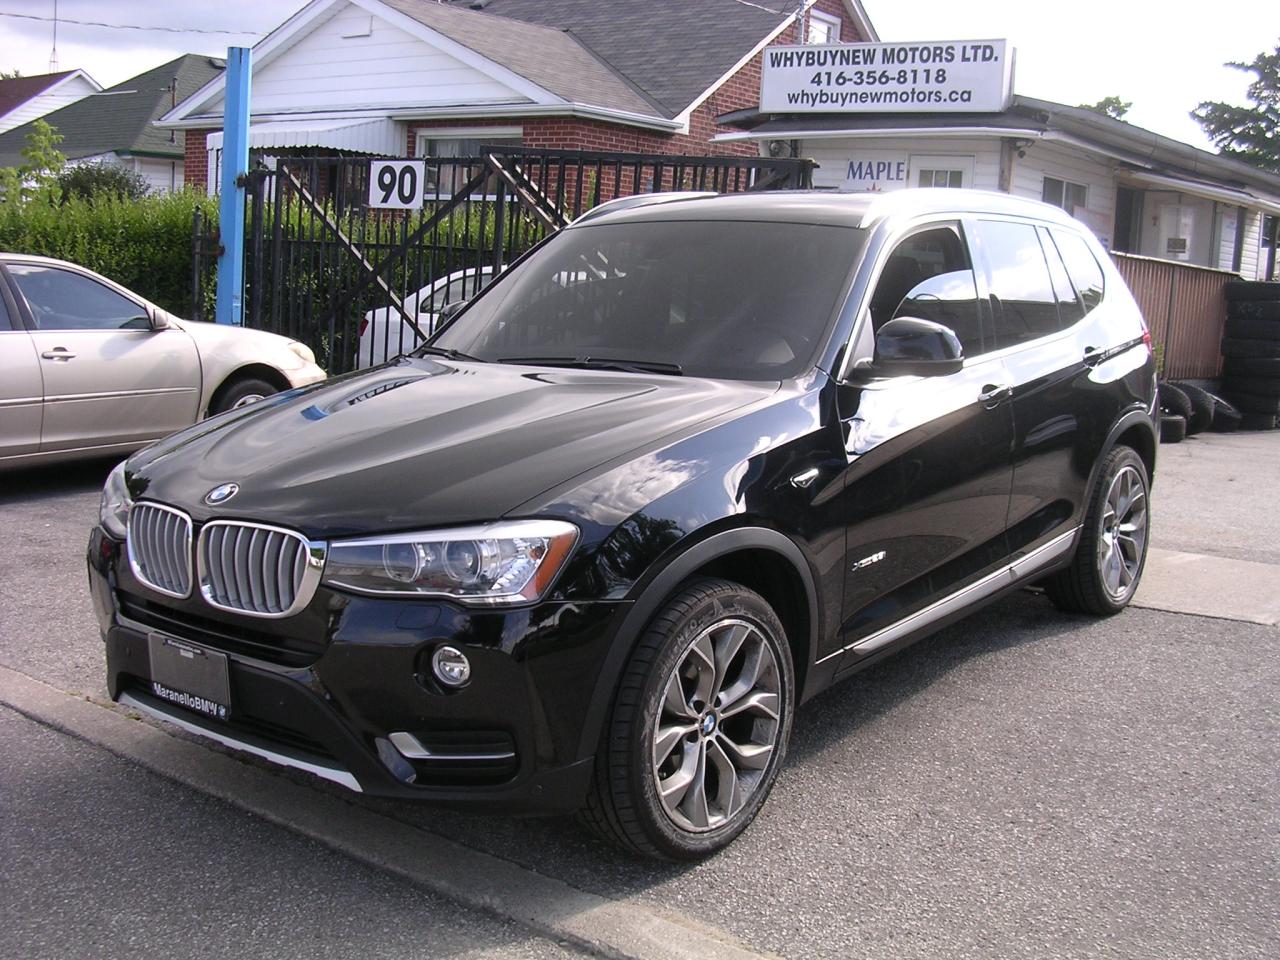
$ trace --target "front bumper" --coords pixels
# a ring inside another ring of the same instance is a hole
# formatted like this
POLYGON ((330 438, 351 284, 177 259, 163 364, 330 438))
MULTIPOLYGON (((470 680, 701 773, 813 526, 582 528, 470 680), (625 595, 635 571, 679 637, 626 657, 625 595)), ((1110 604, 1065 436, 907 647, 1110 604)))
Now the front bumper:
POLYGON ((91 595, 106 647, 108 689, 112 698, 229 745, 367 793, 511 813, 568 813, 582 806, 591 774, 592 758, 582 747, 599 741, 584 725, 590 702, 601 683, 608 650, 629 604, 620 602, 546 603, 506 611, 476 610, 447 602, 359 597, 321 588, 306 609, 294 617, 272 621, 223 613, 205 605, 198 595, 181 601, 160 596, 136 581, 124 557, 124 547, 97 527, 91 536, 88 554, 91 595), (230 716, 224 722, 174 705, 151 693, 149 634, 158 634, 226 653, 231 697, 230 716), (472 665, 472 682, 458 691, 436 684, 429 666, 431 652, 444 641, 464 651, 472 665), (405 757, 387 739, 395 731, 413 734, 431 756, 405 757))

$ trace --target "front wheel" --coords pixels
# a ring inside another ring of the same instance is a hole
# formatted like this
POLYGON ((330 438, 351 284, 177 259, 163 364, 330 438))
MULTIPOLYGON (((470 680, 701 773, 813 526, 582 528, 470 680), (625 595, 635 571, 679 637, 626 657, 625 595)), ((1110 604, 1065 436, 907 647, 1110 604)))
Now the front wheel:
POLYGON ((595 833, 632 852, 663 859, 692 861, 725 847, 752 822, 773 786, 789 740, 794 700, 794 670, 783 627, 769 604, 755 592, 725 580, 704 580, 691 584, 668 603, 642 637, 625 671, 596 764, 596 774, 582 819, 595 833))
POLYGON ((1128 605, 1138 587, 1147 555, 1149 523, 1149 479, 1144 462, 1132 448, 1120 445, 1108 453, 1101 466, 1091 495, 1083 529, 1070 566, 1049 578, 1044 584, 1048 597, 1060 610, 1111 616, 1128 605))
POLYGON ((277 387, 262 379, 254 377, 242 377, 224 387, 210 407, 210 416, 257 402, 280 391, 277 387))

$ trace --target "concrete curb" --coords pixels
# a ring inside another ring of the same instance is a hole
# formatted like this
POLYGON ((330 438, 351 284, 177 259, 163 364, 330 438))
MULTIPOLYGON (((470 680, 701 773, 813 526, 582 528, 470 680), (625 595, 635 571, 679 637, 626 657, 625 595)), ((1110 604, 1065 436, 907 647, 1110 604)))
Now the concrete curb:
POLYGON ((483 910, 599 956, 621 960, 759 960, 766 956, 690 919, 671 917, 632 903, 610 900, 326 795, 188 741, 177 739, 112 707, 67 694, 19 672, 0 666, 0 701, 33 721, 49 726, 136 763, 154 773, 227 802, 258 817, 301 834, 353 858, 470 907, 483 910))

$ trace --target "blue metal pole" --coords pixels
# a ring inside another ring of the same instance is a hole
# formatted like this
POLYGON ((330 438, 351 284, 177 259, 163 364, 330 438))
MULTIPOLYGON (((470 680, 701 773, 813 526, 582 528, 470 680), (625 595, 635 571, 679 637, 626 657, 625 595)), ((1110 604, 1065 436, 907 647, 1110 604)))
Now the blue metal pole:
POLYGON ((218 323, 238 325, 243 324, 243 286, 245 231, 245 191, 242 178, 248 171, 248 142, 250 111, 251 52, 249 48, 229 47, 227 53, 222 158, 221 162, 219 235, 222 249, 218 263, 215 318, 218 323))

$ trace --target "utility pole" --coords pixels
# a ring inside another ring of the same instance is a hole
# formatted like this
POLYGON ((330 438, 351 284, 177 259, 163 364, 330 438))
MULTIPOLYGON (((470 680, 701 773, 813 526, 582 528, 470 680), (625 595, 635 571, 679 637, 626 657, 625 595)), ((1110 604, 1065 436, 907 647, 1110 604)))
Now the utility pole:
POLYGON ((797 0, 796 7, 796 18, 799 44, 807 44, 807 29, 806 22, 807 0, 797 0))

